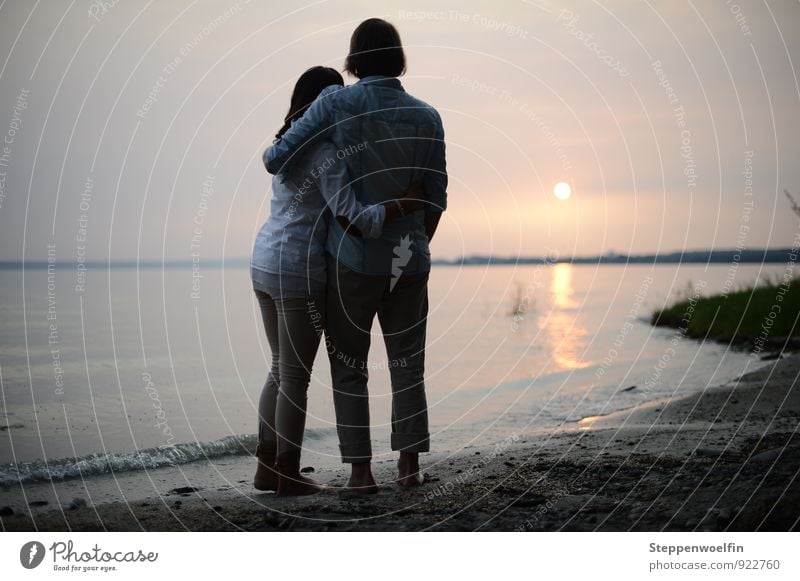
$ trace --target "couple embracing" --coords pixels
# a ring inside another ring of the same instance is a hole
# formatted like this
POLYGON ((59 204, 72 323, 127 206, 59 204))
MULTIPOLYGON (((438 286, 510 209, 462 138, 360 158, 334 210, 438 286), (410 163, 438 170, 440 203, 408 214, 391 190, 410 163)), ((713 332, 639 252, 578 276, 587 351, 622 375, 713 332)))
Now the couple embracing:
POLYGON ((260 397, 255 488, 285 495, 314 494, 324 486, 299 472, 310 373, 323 333, 330 362, 334 406, 342 461, 352 466, 347 488, 367 495, 379 490, 372 474, 367 362, 373 319, 378 316, 389 362, 392 388, 391 448, 399 452, 397 485, 418 487, 422 482, 418 454, 429 450, 428 416, 424 380, 424 366, 430 259, 429 245, 446 205, 447 182, 443 125, 436 110, 406 92, 398 79, 406 70, 406 60, 397 29, 382 19, 369 19, 358 25, 352 36, 344 71, 360 80, 346 87, 338 71, 320 65, 305 71, 295 85, 286 121, 262 159, 273 177, 270 216, 257 236, 251 262, 251 276, 271 351, 271 367, 260 397))

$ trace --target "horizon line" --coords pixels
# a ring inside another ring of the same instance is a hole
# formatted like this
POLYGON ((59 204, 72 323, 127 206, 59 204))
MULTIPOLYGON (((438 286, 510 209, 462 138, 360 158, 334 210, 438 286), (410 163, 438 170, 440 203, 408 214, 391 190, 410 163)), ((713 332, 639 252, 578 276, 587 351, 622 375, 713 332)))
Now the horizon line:
MULTIPOLYGON (((612 251, 599 255, 561 257, 539 256, 499 256, 474 254, 452 259, 433 259, 430 264, 438 266, 458 266, 528 264, 542 263, 549 264, 563 263, 578 264, 644 264, 648 263, 693 264, 732 262, 743 263, 775 263, 784 262, 786 254, 797 253, 798 249, 794 247, 767 247, 754 249, 739 249, 735 248, 716 250, 709 249, 677 250, 661 253, 637 254, 620 254, 612 251)), ((69 266, 78 269, 135 268, 178 268, 201 267, 218 268, 228 266, 238 268, 250 266, 250 257, 237 257, 233 258, 213 258, 205 260, 183 259, 119 259, 107 260, 65 261, 42 259, 16 261, 10 260, 0 260, 0 270, 14 270, 28 268, 37 270, 49 267, 69 266)))

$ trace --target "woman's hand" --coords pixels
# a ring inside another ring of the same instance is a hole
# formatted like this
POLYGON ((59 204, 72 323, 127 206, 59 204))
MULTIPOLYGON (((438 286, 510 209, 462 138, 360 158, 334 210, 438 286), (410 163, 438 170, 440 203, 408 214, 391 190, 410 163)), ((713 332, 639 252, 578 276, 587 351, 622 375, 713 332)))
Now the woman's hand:
POLYGON ((421 182, 415 182, 410 185, 406 193, 405 199, 412 200, 425 201, 425 193, 424 188, 421 182))
MULTIPOLYGON (((381 203, 384 207, 384 225, 393 222, 400 218, 405 216, 412 212, 424 209, 425 205, 424 189, 421 183, 413 183, 405 193, 404 197, 381 203)), ((349 234, 356 237, 363 237, 362 232, 351 222, 346 217, 338 214, 335 218, 342 228, 349 234)))
POLYGON ((423 186, 421 182, 417 182, 411 184, 406 194, 407 195, 398 201, 405 214, 415 211, 424 209, 425 205, 425 194, 423 186))
POLYGON ((406 192, 404 197, 397 199, 388 201, 383 203, 385 210, 385 216, 384 223, 390 223, 412 212, 424 209, 425 203, 424 189, 421 183, 412 183, 406 192))

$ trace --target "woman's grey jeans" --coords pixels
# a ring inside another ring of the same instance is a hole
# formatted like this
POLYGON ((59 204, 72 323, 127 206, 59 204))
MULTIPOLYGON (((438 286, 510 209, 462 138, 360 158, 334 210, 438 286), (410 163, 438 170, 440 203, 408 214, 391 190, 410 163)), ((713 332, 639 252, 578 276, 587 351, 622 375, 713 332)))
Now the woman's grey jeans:
POLYGON ((260 290, 255 290, 272 356, 271 368, 259 399, 259 440, 277 451, 277 463, 286 465, 299 462, 306 419, 307 393, 313 364, 324 328, 325 304, 324 297, 276 299, 260 290))

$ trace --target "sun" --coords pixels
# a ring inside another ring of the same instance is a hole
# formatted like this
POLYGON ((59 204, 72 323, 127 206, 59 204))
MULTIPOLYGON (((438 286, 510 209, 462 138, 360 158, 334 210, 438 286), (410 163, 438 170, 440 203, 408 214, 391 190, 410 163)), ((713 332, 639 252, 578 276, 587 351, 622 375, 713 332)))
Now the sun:
POLYGON ((554 187, 553 192, 556 198, 560 200, 566 200, 570 198, 572 193, 572 189, 569 183, 563 182, 558 182, 554 187))

